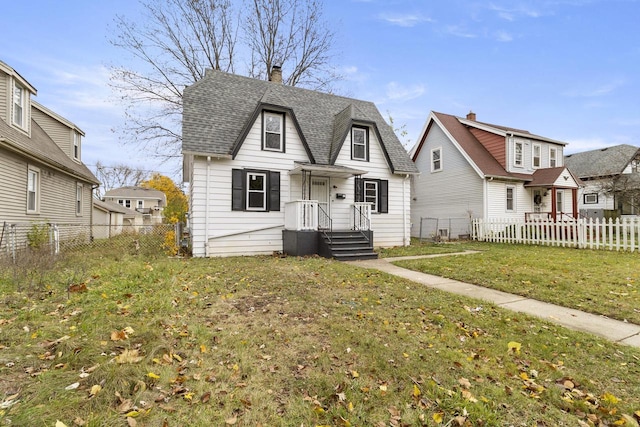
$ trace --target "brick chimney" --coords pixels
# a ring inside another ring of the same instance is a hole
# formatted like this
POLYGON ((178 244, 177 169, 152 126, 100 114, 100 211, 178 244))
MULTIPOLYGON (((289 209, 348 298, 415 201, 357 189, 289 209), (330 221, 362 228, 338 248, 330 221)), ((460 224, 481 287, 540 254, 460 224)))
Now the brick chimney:
POLYGON ((466 116, 467 120, 476 121, 476 114, 472 111, 470 111, 466 116))
POLYGON ((282 71, 280 66, 274 65, 272 68, 271 73, 269 77, 269 81, 282 84, 283 83, 282 76, 282 71))

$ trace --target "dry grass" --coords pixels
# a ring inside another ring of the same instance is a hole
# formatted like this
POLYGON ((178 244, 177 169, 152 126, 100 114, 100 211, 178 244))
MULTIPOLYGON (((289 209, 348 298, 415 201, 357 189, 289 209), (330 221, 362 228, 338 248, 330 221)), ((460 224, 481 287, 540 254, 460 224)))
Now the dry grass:
POLYGON ((78 259, 66 261, 39 289, 24 289, 8 278, 0 278, 1 302, 5 308, 0 315, 0 425, 54 426, 58 419, 67 425, 124 426, 240 425, 245 426, 332 426, 515 425, 613 425, 640 410, 640 352, 475 301, 429 289, 383 274, 328 260, 266 257, 187 260, 121 255, 99 258, 85 256, 85 274, 71 293, 63 272, 71 275, 78 259), (78 388, 64 390, 76 382, 78 388))

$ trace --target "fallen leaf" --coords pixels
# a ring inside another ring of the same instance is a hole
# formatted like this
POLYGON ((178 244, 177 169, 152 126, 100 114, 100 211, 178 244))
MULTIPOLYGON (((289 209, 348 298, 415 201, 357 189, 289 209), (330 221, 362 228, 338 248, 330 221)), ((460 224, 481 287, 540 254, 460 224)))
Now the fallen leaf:
POLYGON ((147 375, 147 377, 154 379, 159 379, 160 377, 160 376, 152 372, 149 372, 147 375))
POLYGON ((57 419, 55 426, 56 427, 68 427, 64 423, 58 420, 57 419))
POLYGON ((234 416, 225 420, 225 423, 228 425, 235 425, 237 421, 237 416, 234 415, 234 416))
POLYGON ((144 359, 139 354, 137 349, 131 350, 125 349, 121 354, 115 357, 116 362, 120 364, 128 364, 137 363, 144 359))
POLYGON ((65 387, 65 390, 74 390, 78 388, 80 384, 81 383, 77 382, 65 387))
POLYGON ((127 423, 129 427, 137 427, 137 422, 134 418, 130 417, 127 417, 127 423))
POLYGON ((421 392, 419 388, 415 383, 413 386, 413 396, 417 398, 418 397, 421 395, 421 392))
POLYGON ((437 424, 441 424, 443 421, 443 416, 444 414, 440 412, 436 412, 438 413, 434 413, 432 417, 435 423, 437 424))
POLYGON ((471 387, 471 384, 469 380, 463 377, 458 379, 458 382, 463 388, 468 389, 471 387))
POLYGON ((200 399, 201 403, 206 403, 210 400, 211 392, 206 392, 206 393, 202 395, 200 399))
POLYGON ((518 354, 520 354, 521 344, 521 343, 513 341, 512 341, 508 343, 508 352, 518 354))
POLYGON ((92 386, 89 393, 89 397, 92 397, 98 394, 102 389, 103 388, 99 385, 97 384, 92 386))
POLYGON ((125 332, 123 331, 112 331, 110 335, 111 342, 112 341, 118 341, 127 339, 127 336, 125 332))

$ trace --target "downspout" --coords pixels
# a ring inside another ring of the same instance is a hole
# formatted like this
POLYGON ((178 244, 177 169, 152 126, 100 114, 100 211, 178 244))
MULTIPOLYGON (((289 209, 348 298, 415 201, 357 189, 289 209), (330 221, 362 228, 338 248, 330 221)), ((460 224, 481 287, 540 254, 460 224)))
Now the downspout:
POLYGON ((204 243, 205 257, 209 257, 209 239, 208 235, 209 223, 209 189, 210 173, 210 169, 211 157, 207 156, 206 176, 205 189, 205 212, 204 235, 204 239, 205 239, 204 243))
POLYGON ((403 183, 403 192, 402 197, 403 195, 403 246, 410 246, 410 232, 407 236, 407 230, 408 226, 407 219, 406 195, 406 183, 410 177, 410 175, 406 173, 403 183))

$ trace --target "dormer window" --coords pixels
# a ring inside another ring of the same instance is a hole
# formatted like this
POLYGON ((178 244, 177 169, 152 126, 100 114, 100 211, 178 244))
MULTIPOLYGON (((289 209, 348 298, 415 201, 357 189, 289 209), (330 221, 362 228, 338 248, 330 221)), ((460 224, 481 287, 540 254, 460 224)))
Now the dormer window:
POLYGON ((263 150, 284 152, 285 141, 284 136, 284 114, 269 112, 263 112, 263 150))
POLYGON ((78 132, 74 131, 73 134, 73 158, 76 160, 80 160, 80 142, 81 136, 78 132))
POLYGON ((26 91, 23 87, 16 83, 14 83, 13 92, 13 100, 12 104, 13 108, 12 120, 14 125, 22 129, 26 129, 26 112, 27 110, 26 105, 27 95, 26 91))
POLYGON ((353 127, 351 134, 352 143, 351 158, 354 160, 369 161, 368 156, 369 152, 368 145, 368 129, 363 127, 353 127))

